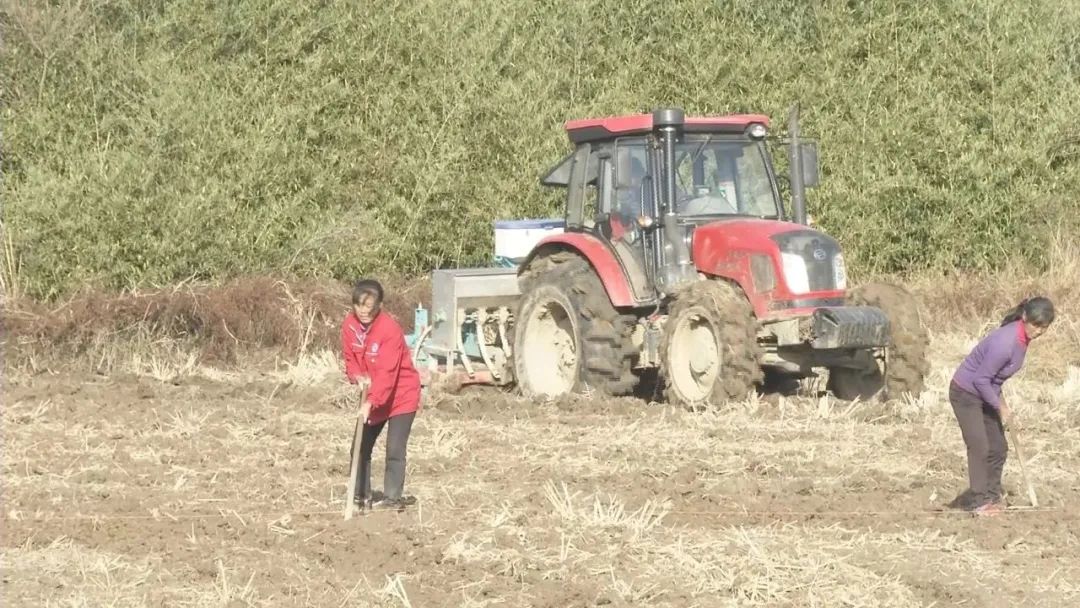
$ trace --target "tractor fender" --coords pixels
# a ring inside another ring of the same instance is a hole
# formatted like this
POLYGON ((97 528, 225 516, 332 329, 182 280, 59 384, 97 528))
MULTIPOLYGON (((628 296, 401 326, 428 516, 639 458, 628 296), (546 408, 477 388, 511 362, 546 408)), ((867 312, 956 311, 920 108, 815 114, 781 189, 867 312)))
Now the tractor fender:
POLYGON ((636 302, 623 269, 615 255, 609 247, 597 237, 583 233, 562 233, 545 237, 537 244, 519 266, 518 276, 536 257, 559 251, 574 251, 587 260, 597 274, 613 306, 618 307, 633 307, 636 302))

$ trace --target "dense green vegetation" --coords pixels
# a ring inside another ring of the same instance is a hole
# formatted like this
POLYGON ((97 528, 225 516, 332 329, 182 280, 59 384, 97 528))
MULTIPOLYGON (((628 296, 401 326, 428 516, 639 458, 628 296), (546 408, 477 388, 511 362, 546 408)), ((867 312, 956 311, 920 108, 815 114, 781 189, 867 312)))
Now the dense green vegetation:
POLYGON ((434 266, 485 263, 490 255, 492 219, 554 215, 560 200, 538 186, 538 176, 568 149, 561 122, 576 117, 629 112, 661 104, 679 104, 692 113, 755 111, 770 114, 778 131, 790 102, 802 100, 804 129, 821 140, 824 185, 811 193, 811 213, 847 247, 852 265, 864 271, 904 271, 938 267, 989 268, 1016 257, 1039 263, 1042 240, 1080 215, 1080 3, 1056 0, 806 1, 631 0, 507 2, 503 0, 385 0, 381 2, 296 2, 292 0, 9 2, 2 12, 3 41, 5 281, 36 297, 55 297, 85 282, 123 288, 272 271, 345 278, 371 271, 423 272, 434 266))

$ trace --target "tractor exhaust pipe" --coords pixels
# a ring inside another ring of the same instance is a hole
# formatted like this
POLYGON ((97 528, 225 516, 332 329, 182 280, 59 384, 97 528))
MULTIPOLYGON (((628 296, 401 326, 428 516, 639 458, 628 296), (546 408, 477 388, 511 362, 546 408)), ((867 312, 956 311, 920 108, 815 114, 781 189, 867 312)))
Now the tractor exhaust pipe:
POLYGON ((664 196, 667 207, 665 215, 671 215, 675 213, 676 190, 675 159, 675 146, 678 135, 685 123, 685 119, 683 111, 677 108, 656 109, 653 114, 653 127, 659 130, 662 144, 664 157, 663 178, 664 196))
POLYGON ((685 117, 683 111, 677 108, 664 108, 655 110, 652 115, 653 127, 659 131, 663 154, 662 189, 664 204, 662 223, 665 238, 670 248, 671 256, 664 256, 664 269, 662 283, 665 291, 670 292, 683 282, 697 278, 691 263, 689 248, 678 223, 675 156, 676 141, 685 123, 685 117))
POLYGON ((790 107, 788 120, 789 142, 788 152, 793 221, 805 225, 807 224, 807 213, 805 197, 805 177, 803 173, 804 164, 803 163, 799 129, 799 105, 797 103, 790 107))

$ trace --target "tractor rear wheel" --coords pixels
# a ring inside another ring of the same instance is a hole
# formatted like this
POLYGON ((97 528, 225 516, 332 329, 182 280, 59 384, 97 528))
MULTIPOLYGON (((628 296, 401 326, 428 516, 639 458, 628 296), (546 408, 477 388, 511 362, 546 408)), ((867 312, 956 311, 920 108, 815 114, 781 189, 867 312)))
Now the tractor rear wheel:
POLYGON ((513 357, 516 381, 522 393, 530 397, 554 397, 575 392, 591 391, 607 395, 624 395, 632 392, 637 381, 632 371, 633 349, 631 339, 634 317, 620 314, 611 303, 602 283, 589 263, 573 252, 558 252, 533 261, 521 277, 523 299, 515 316, 513 357))
POLYGON ((759 363, 759 346, 756 339, 756 323, 751 306, 739 291, 723 281, 702 280, 683 289, 676 295, 665 324, 661 352, 662 375, 668 402, 693 407, 698 407, 746 398, 763 376, 759 363))
POLYGON ((882 310, 890 320, 892 345, 887 349, 884 365, 867 352, 858 354, 863 363, 860 368, 835 368, 830 370, 827 388, 839 399, 848 400, 892 399, 908 395, 918 396, 922 391, 929 368, 927 353, 929 338, 913 295, 903 287, 887 283, 871 283, 851 290, 846 298, 851 305, 873 306, 882 310))

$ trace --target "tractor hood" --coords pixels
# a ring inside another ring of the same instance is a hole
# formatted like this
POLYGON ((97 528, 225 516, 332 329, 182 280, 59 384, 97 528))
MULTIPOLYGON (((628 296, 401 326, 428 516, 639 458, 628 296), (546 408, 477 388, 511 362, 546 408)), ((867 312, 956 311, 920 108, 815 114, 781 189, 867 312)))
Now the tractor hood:
POLYGON ((785 249, 784 244, 796 236, 811 237, 815 236, 835 246, 835 241, 823 233, 800 224, 782 221, 746 218, 718 221, 698 226, 694 231, 692 248, 693 258, 701 270, 707 271, 703 264, 707 264, 710 258, 719 253, 739 251, 769 254, 777 254, 779 249, 785 249))
POLYGON ((692 240, 692 259, 697 269, 703 273, 731 278, 739 282, 748 293, 760 294, 779 299, 832 298, 842 293, 846 286, 846 272, 843 257, 838 243, 828 235, 797 223, 757 219, 735 219, 701 225, 694 230, 692 240))

